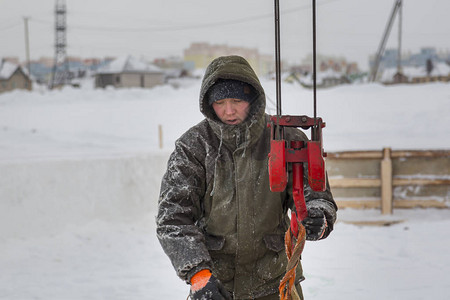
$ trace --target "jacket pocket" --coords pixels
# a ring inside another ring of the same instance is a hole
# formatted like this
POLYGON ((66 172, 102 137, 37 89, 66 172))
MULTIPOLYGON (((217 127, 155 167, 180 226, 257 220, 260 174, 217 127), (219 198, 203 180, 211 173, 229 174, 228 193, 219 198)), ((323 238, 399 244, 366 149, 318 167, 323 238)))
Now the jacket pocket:
POLYGON ((275 279, 277 279, 283 275, 286 271, 287 259, 286 255, 284 251, 284 235, 276 234, 271 235, 267 235, 263 238, 265 246, 268 250, 264 256, 257 262, 257 273, 260 278, 265 282, 271 282, 275 279))
POLYGON ((224 248, 225 242, 225 237, 205 234, 205 243, 208 250, 211 256, 212 261, 213 265, 213 273, 222 283, 226 284, 232 281, 235 275, 234 258, 232 256, 225 254, 220 251, 224 248))
POLYGON ((234 258, 228 255, 222 254, 217 254, 213 252, 211 256, 213 264, 213 273, 222 283, 226 285, 228 289, 233 285, 228 286, 230 282, 232 282, 235 276, 235 263, 234 258))
POLYGON ((279 252, 283 250, 284 248, 284 235, 276 234, 272 234, 268 235, 265 235, 263 239, 265 244, 268 249, 273 251, 275 252, 279 252))
POLYGON ((221 236, 216 236, 208 234, 206 234, 205 237, 205 243, 208 250, 215 251, 221 250, 224 246, 225 242, 225 238, 221 236))

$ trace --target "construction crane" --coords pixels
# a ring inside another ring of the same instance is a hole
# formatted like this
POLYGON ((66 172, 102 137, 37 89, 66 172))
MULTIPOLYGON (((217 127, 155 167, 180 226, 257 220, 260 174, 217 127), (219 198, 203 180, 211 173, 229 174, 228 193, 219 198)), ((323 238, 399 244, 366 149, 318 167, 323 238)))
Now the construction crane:
POLYGON ((394 6, 387 24, 381 41, 377 51, 374 64, 371 71, 370 77, 370 81, 373 82, 376 80, 378 71, 380 65, 381 59, 384 53, 387 41, 393 25, 395 17, 398 13, 399 17, 399 22, 398 47, 397 70, 398 73, 401 73, 401 32, 402 16, 401 12, 402 4, 402 0, 395 0, 394 6))

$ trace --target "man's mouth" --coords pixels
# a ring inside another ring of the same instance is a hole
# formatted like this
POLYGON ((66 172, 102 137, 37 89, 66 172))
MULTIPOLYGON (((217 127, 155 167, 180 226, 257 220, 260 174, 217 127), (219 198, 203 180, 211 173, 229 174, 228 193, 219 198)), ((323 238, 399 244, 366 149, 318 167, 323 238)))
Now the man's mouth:
POLYGON ((226 121, 228 124, 233 125, 237 124, 239 121, 236 119, 231 119, 233 120, 228 120, 226 121))

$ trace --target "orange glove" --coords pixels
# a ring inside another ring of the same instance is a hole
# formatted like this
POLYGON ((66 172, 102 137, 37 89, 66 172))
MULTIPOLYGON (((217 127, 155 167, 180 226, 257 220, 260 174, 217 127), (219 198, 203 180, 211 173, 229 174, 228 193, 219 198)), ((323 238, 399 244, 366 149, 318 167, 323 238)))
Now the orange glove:
POLYGON ((212 275, 211 271, 207 269, 205 269, 196 273, 191 279, 191 291, 197 291, 205 287, 207 283, 212 275))
POLYGON ((213 276, 210 270, 204 269, 195 274, 191 279, 191 284, 190 295, 191 299, 196 300, 204 299, 217 300, 232 300, 230 295, 223 286, 220 281, 213 276))

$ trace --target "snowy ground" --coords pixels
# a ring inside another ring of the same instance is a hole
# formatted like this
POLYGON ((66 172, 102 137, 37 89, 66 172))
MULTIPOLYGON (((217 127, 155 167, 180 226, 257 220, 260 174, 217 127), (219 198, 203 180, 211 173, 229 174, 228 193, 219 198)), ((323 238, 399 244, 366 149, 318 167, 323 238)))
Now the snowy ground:
MULTIPOLYGON (((53 299, 57 300, 102 299, 122 300, 129 299, 186 299, 189 288, 176 277, 170 263, 155 238, 154 218, 151 214, 144 218, 131 223, 94 221, 79 227, 46 237, 0 240, 0 299, 16 300, 29 299, 53 299)), ((308 242, 303 253, 303 263, 306 280, 303 284, 306 299, 326 300, 333 299, 363 299, 367 300, 390 299, 446 299, 450 293, 448 274, 450 267, 448 229, 450 225, 450 210, 419 210, 395 211, 395 217, 405 222, 387 227, 360 227, 343 223, 344 219, 365 218, 366 213, 370 219, 381 219, 378 211, 357 212, 346 210, 339 213, 339 221, 332 235, 326 240, 318 242, 308 242)))
MULTIPOLYGON (((11 300, 45 299, 66 300, 77 299, 186 299, 188 287, 178 279, 156 239, 154 220, 159 183, 167 157, 176 138, 190 126, 201 120, 197 102, 199 81, 178 89, 164 87, 148 90, 96 90, 88 88, 78 90, 19 92, 0 94, 0 299, 11 300), (163 126, 164 150, 158 150, 158 124, 163 126)), ((327 240, 307 243, 303 256, 306 280, 303 284, 305 299, 446 299, 450 293, 450 282, 448 278, 450 241, 447 236, 450 219, 450 210, 396 210, 392 216, 381 216, 377 210, 359 211, 339 210, 335 231, 327 240), (397 224, 389 226, 359 226, 346 223, 364 220, 388 220, 397 224)), ((412 86, 397 86, 363 85, 339 87, 318 92, 319 114, 326 122, 324 142, 327 151, 348 150, 379 150, 386 145, 396 149, 450 149, 450 84, 438 83, 412 86)), ((312 115, 311 91, 290 85, 284 85, 282 94, 284 101, 283 113, 312 115)), ((274 83, 263 81, 270 100, 268 112, 273 113, 274 83)))

